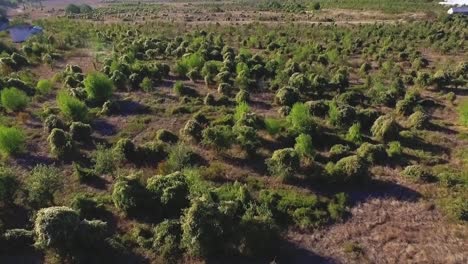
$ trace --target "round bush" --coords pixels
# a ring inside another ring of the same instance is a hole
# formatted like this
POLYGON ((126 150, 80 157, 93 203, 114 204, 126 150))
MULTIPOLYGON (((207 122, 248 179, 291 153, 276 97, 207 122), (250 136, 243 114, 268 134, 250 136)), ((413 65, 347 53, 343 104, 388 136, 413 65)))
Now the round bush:
POLYGON ((291 179, 300 166, 300 160, 298 155, 293 148, 284 148, 286 149, 275 150, 271 158, 267 161, 267 165, 269 170, 272 175, 277 177, 283 181, 287 181, 291 179))
POLYGON ((410 115, 408 119, 409 124, 411 128, 418 129, 423 129, 427 127, 429 122, 429 116, 424 113, 425 112, 420 111, 416 111, 416 112, 410 115))
POLYGON ((298 101, 299 97, 299 95, 295 88, 289 87, 285 87, 278 90, 275 96, 275 103, 279 105, 286 106, 291 106, 298 101))
POLYGON ((162 257, 167 261, 172 262, 176 260, 182 252, 180 248, 180 243, 182 234, 181 223, 177 220, 165 220, 156 226, 154 230, 154 234, 153 247, 158 253, 162 257))
POLYGON ((384 145, 380 144, 376 145, 365 142, 356 150, 357 156, 365 160, 366 161, 370 164, 382 163, 386 158, 386 153, 384 145))
POLYGON ((140 214, 143 207, 145 203, 146 192, 144 188, 137 179, 120 177, 118 178, 113 187, 112 198, 115 206, 126 214, 130 216, 140 214))
POLYGON ((89 99, 102 103, 109 99, 112 95, 114 87, 113 86, 113 82, 105 75, 101 73, 96 72, 88 75, 84 80, 84 85, 89 99))
POLYGON ((59 207, 52 207, 40 209, 37 214, 34 224, 34 232, 36 236, 36 244, 40 247, 46 248, 63 249, 71 247, 80 223, 79 214, 71 208, 57 206, 59 207))
POLYGON ((26 93, 16 88, 6 88, 1 91, 0 96, 1 103, 3 107, 9 111, 19 111, 24 109, 27 105, 29 101, 29 98, 26 93))
POLYGON ((356 155, 351 156, 347 157, 341 159, 333 166, 331 171, 328 172, 332 175, 332 180, 338 183, 359 183, 364 181, 368 179, 368 169, 365 163, 365 161, 356 155))
POLYGON ((86 142, 90 142, 91 140, 92 129, 90 125, 89 124, 85 124, 81 122, 73 122, 70 127, 70 134, 72 139, 77 141, 86 142))
POLYGON ((47 132, 49 133, 55 128, 64 130, 66 127, 65 123, 56 115, 52 114, 48 116, 47 117, 44 121, 44 127, 46 131, 47 132))
POLYGON ((69 134, 61 129, 54 128, 51 132, 48 138, 49 146, 50 144, 51 151, 56 157, 60 159, 69 160, 73 158, 76 150, 73 142, 69 134))
POLYGON ((391 115, 384 115, 377 118, 377 119, 374 123, 371 128, 371 132, 374 137, 379 140, 387 141, 388 140, 395 139, 398 135, 398 125, 395 120, 391 115))
POLYGON ((164 176, 156 176, 149 178, 146 187, 155 203, 161 207, 163 216, 167 218, 179 217, 182 210, 183 209, 189 206, 189 187, 186 180, 185 175, 179 172, 177 172, 164 176))
POLYGON ((23 131, 17 128, 13 127, 5 127, 0 125, 0 155, 4 157, 8 157, 19 153, 24 150, 25 146, 26 137, 23 132, 23 131))
POLYGON ((200 140, 202 136, 202 132, 203 128, 201 124, 195 120, 193 119, 189 119, 191 120, 188 120, 181 132, 182 135, 196 140, 200 140))

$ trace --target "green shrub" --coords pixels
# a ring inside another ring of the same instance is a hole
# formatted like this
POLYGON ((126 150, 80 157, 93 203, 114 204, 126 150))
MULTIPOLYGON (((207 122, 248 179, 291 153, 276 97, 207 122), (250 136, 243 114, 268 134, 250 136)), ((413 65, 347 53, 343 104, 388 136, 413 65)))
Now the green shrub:
POLYGON ((17 190, 18 191, 19 187, 19 183, 16 178, 16 177, 13 172, 9 169, 2 167, 0 167, 0 203, 6 204, 10 204, 14 201, 17 190))
POLYGON ((300 165, 300 161, 297 152, 292 148, 285 148, 287 149, 282 149, 274 151, 272 157, 267 161, 267 165, 270 172, 273 176, 278 177, 282 181, 286 182, 292 179, 294 175, 299 169, 300 165))
POLYGON ((243 90, 241 90, 236 94, 235 99, 237 103, 246 102, 248 102, 250 99, 250 95, 247 91, 243 90))
POLYGON ((38 165, 34 167, 26 181, 26 183, 28 194, 28 199, 32 204, 36 206, 41 207, 48 205, 53 204, 54 200, 54 194, 63 187, 63 180, 62 176, 57 168, 50 166, 42 165, 38 165))
POLYGON ((248 126, 240 125, 234 127, 234 134, 236 138, 235 141, 239 144, 242 149, 246 151, 247 155, 251 156, 255 154, 257 150, 261 145, 261 143, 259 137, 255 128, 248 126))
POLYGON ((12 155, 18 154, 24 150, 25 146, 26 137, 22 131, 17 128, 13 127, 6 127, 0 125, 0 155, 4 157, 8 157, 12 155))
POLYGON ((377 118, 377 119, 374 123, 371 128, 371 132, 374 137, 379 140, 387 141, 388 140, 395 139, 398 135, 399 130, 398 125, 395 120, 391 115, 384 115, 377 118))
POLYGON ((340 220, 342 220, 347 210, 346 206, 347 200, 347 195, 344 193, 339 193, 337 194, 336 194, 333 200, 327 206, 327 210, 329 214, 331 219, 335 221, 340 220))
POLYGON ((466 199, 466 196, 452 196, 441 200, 441 203, 443 210, 452 218, 459 221, 468 221, 468 199, 466 199))
POLYGON ((338 127, 339 128, 344 128, 350 125, 355 120, 356 116, 356 112, 354 108, 350 106, 345 104, 341 104, 339 105, 335 102, 333 102, 329 104, 329 109, 328 113, 330 122, 333 125, 338 127))
POLYGON ((97 102, 102 103, 109 99, 112 96, 114 88, 113 82, 105 75, 101 73, 95 72, 87 75, 83 82, 88 98, 97 102))
POLYGON ((302 157, 304 158, 311 159, 315 156, 315 150, 312 143, 312 137, 309 135, 305 134, 301 134, 296 138, 296 142, 294 148, 297 153, 302 157))
POLYGON ((123 159, 123 153, 110 148, 107 148, 103 145, 99 144, 94 154, 93 160, 95 164, 94 167, 95 172, 99 174, 107 174, 115 172, 117 170, 123 159))
POLYGON ((410 115, 408 119, 409 124, 411 128, 418 129, 422 129, 426 128, 429 122, 429 116, 423 112, 421 111, 416 111, 416 112, 410 115))
POLYGON ((216 205, 210 201, 198 199, 192 203, 191 207, 187 210, 182 220, 182 234, 181 245, 186 250, 189 255, 203 257, 213 255, 221 251, 226 242, 223 239, 223 226, 220 219, 220 213, 216 205))
POLYGON ((42 80, 39 80, 36 86, 36 90, 42 95, 46 95, 46 94, 50 93, 53 88, 53 84, 50 80, 44 79, 40 79, 42 80))
POLYGON ((424 167, 420 165, 409 165, 402 171, 402 175, 410 180, 414 182, 426 182, 431 181, 433 177, 429 171, 424 167))
POLYGON ((86 121, 88 113, 88 109, 84 103, 78 99, 70 95, 65 92, 60 92, 57 96, 57 104, 62 113, 68 118, 74 121, 82 121, 80 122, 86 121))
POLYGON ((171 147, 169 151, 168 158, 166 164, 167 169, 166 173, 171 173, 176 171, 180 171, 186 168, 189 168, 197 165, 199 158, 197 154, 188 146, 184 144, 180 143, 171 147))
POLYGON ((78 228, 76 236, 76 243, 75 247, 87 250, 91 250, 105 246, 105 240, 109 234, 109 229, 107 223, 103 221, 99 220, 90 220, 84 219, 86 220, 81 221, 78 228))
POLYGON ((130 161, 134 159, 136 155, 136 147, 135 145, 130 139, 126 138, 121 138, 115 145, 113 149, 114 152, 117 157, 123 157, 123 159, 128 160, 130 161))
POLYGON ((285 87, 278 90, 275 96, 275 103, 279 105, 286 106, 291 106, 298 101, 299 97, 299 95, 295 88, 289 87, 285 87))
POLYGON ((74 239, 80 223, 79 214, 71 208, 57 206, 59 207, 52 207, 40 209, 37 214, 34 224, 34 232, 36 236, 36 245, 41 248, 49 248, 63 250, 72 248, 74 239))
POLYGON ((346 140, 350 141, 354 143, 359 144, 363 141, 363 137, 361 133, 361 127, 360 123, 354 123, 348 130, 348 132, 346 136, 346 140))
POLYGON ((234 141, 235 135, 234 135, 231 127, 219 125, 211 127, 204 129, 202 135, 203 139, 202 143, 208 146, 214 148, 219 151, 222 150, 229 149, 234 141))
POLYGON ((242 117, 250 112, 250 108, 246 101, 242 101, 236 105, 234 115, 233 114, 234 119, 236 122, 242 118, 242 117))
POLYGON ((85 142, 89 143, 91 140, 92 129, 90 125, 89 124, 85 124, 81 122, 72 122, 71 126, 70 127, 70 134, 72 139, 78 141, 85 142))
POLYGON ((54 128, 63 129, 61 130, 66 129, 66 125, 65 124, 57 115, 51 114, 52 115, 48 115, 46 119, 44 121, 44 127, 46 131, 46 132, 50 133, 54 128))
POLYGON ((360 183, 368 180, 369 175, 368 174, 368 169, 365 161, 356 155, 351 156, 340 159, 336 164, 327 165, 326 169, 331 177, 332 182, 341 183, 360 183))
POLYGON ((73 198, 70 204, 70 207, 76 211, 82 218, 88 219, 92 219, 98 217, 100 213, 104 210, 104 206, 91 196, 87 194, 79 193, 73 197, 73 198))
POLYGON ((145 206, 147 196, 145 188, 141 184, 138 179, 129 177, 130 178, 119 177, 114 184, 112 194, 112 199, 116 208, 125 213, 126 215, 131 216, 139 215, 143 210, 142 210, 145 206))
POLYGON ((331 146, 329 153, 330 153, 330 158, 334 159, 332 160, 340 159, 348 155, 350 151, 350 147, 346 145, 338 144, 331 146))
POLYGON ((164 176, 156 176, 149 178, 146 187, 150 194, 153 200, 156 205, 161 207, 162 211, 162 216, 165 218, 170 218, 179 217, 183 209, 189 206, 189 187, 186 178, 186 176, 179 172, 177 172, 164 176))
POLYGON ((147 77, 145 77, 140 84, 140 87, 143 91, 148 92, 152 92, 154 90, 153 83, 151 79, 147 77))
POLYGON ((176 261, 182 253, 182 251, 180 247, 180 243, 182 234, 181 225, 179 221, 175 220, 165 220, 159 224, 155 227, 154 232, 153 248, 162 258, 170 263, 175 263, 176 261))
POLYGON ((276 135, 285 127, 284 123, 285 123, 284 121, 280 119, 270 118, 265 118, 264 123, 265 123, 265 127, 267 131, 270 135, 276 135))
POLYGON ((402 148, 400 142, 396 141, 393 141, 388 143, 388 146, 386 151, 388 156, 391 158, 393 158, 398 157, 402 155, 402 148))
POLYGON ((376 145, 369 143, 365 142, 356 150, 357 156, 363 159, 369 163, 370 164, 375 164, 379 162, 382 163, 386 158, 386 153, 384 145, 380 144, 376 145))
POLYGON ((189 119, 191 120, 188 120, 184 127, 181 131, 181 134, 186 137, 189 138, 193 139, 197 141, 201 139, 202 137, 203 126, 197 121, 193 119, 189 119))
POLYGON ((302 103, 295 103, 292 108, 288 116, 287 115, 287 120, 290 126, 290 129, 298 133, 310 133, 314 131, 316 126, 314 121, 306 105, 302 103))
POLYGON ((55 155, 57 158, 65 160, 70 160, 74 158, 76 151, 74 143, 68 133, 60 129, 54 128, 48 137, 48 141, 51 149, 51 153, 55 155))
POLYGON ((20 111, 24 109, 27 105, 29 101, 29 99, 26 93, 16 88, 6 88, 1 91, 0 96, 1 103, 3 107, 9 111, 20 111))

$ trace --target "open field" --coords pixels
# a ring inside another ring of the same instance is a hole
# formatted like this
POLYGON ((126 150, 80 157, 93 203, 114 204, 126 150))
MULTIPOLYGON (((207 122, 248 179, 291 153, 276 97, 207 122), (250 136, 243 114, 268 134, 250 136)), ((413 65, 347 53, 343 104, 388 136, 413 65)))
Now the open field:
POLYGON ((236 1, 96 1, 59 1, 51 0, 8 9, 12 22, 40 25, 45 31, 22 43, 12 43, 7 33, 0 33, 0 263, 468 263, 468 223, 468 16, 445 16, 443 9, 428 1, 368 1, 362 0, 310 2, 236 1))

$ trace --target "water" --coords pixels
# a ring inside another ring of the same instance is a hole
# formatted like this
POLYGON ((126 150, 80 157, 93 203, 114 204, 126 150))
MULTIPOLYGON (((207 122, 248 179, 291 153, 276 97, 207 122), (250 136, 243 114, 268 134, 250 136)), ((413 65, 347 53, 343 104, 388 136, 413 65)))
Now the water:
POLYGON ((43 31, 42 28, 36 26, 26 25, 14 25, 16 26, 9 27, 8 30, 10 34, 10 36, 13 42, 17 43, 26 41, 26 40, 32 36, 40 33, 43 31))

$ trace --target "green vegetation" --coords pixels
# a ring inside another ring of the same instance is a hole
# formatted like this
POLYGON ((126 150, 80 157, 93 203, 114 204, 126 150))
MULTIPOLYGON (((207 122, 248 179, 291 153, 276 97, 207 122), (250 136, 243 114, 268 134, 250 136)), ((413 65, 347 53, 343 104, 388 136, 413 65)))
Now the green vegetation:
POLYGON ((69 118, 70 120, 77 121, 85 121, 87 118, 88 110, 87 106, 83 102, 76 98, 70 95, 65 92, 60 92, 57 96, 57 104, 59 108, 66 118, 69 118))
POLYGON ((20 111, 24 109, 27 105, 29 101, 29 99, 26 93, 16 88, 6 88, 1 91, 0 94, 1 105, 6 109, 9 111, 20 111))
POLYGON ((8 127, 0 126, 0 153, 3 158, 8 157, 12 155, 17 154, 24 150, 26 139, 25 133, 17 128, 13 127, 8 127))

